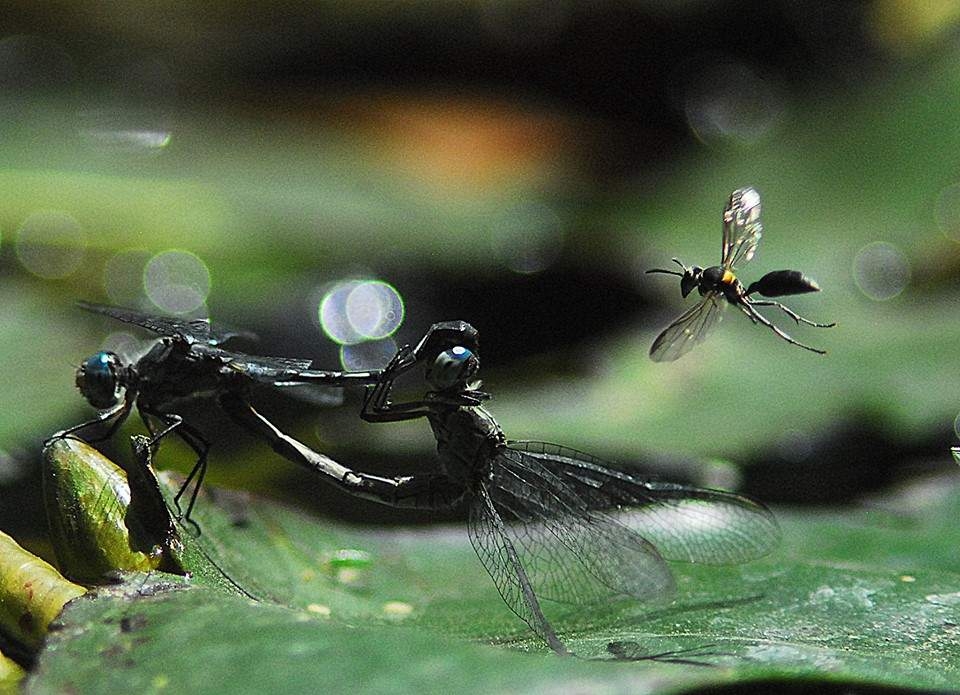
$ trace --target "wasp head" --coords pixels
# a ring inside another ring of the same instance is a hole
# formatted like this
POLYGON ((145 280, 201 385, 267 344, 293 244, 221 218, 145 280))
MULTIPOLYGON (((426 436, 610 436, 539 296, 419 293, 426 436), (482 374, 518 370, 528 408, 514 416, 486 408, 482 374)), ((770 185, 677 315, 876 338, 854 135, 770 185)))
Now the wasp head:
POLYGON ((703 269, 698 266, 692 266, 688 268, 684 268, 684 272, 681 276, 681 294, 685 298, 695 289, 699 286, 703 273, 703 269))
POLYGON ((681 278, 681 289, 682 295, 685 299, 692 291, 698 287, 704 270, 698 266, 685 267, 682 262, 675 258, 671 259, 680 267, 681 271, 665 269, 655 269, 647 270, 646 273, 660 273, 674 275, 681 278))

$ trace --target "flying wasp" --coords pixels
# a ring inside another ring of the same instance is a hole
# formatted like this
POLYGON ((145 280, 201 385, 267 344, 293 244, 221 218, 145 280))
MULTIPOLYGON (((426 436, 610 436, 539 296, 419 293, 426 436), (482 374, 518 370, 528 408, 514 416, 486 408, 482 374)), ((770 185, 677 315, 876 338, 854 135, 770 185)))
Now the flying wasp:
POLYGON ((769 298, 820 291, 820 285, 797 270, 774 270, 745 288, 736 275, 735 268, 750 261, 754 256, 762 235, 760 196, 756 190, 750 187, 733 191, 723 213, 722 253, 720 265, 704 268, 697 266, 688 267, 676 258, 672 259, 681 270, 652 269, 645 272, 675 275, 681 278, 681 292, 684 299, 696 288, 702 298, 697 304, 679 316, 655 339, 650 350, 650 358, 659 362, 676 360, 704 340, 720 319, 727 303, 734 305, 754 323, 768 327, 778 336, 789 343, 818 354, 827 352, 797 341, 761 314, 755 307, 770 306, 781 310, 797 323, 822 328, 834 327, 836 323, 822 324, 804 318, 778 301, 756 299, 751 295, 758 294, 769 298))

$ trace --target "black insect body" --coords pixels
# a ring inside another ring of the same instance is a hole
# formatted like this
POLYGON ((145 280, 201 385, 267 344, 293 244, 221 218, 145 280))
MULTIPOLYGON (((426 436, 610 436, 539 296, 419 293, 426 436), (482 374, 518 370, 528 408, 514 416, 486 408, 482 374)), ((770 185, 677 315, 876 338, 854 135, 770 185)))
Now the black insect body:
POLYGON ((733 191, 723 213, 723 230, 721 264, 704 269, 698 266, 686 267, 677 259, 672 259, 681 270, 653 269, 646 272, 676 275, 681 278, 681 293, 685 299, 695 288, 703 299, 673 322, 656 338, 650 349, 650 357, 656 361, 673 361, 685 354, 708 335, 720 320, 724 306, 732 303, 755 323, 766 326, 787 342, 819 354, 825 354, 824 350, 811 347, 795 340, 756 310, 757 306, 770 306, 781 310, 796 322, 823 328, 833 327, 836 323, 824 324, 808 321, 778 301, 755 299, 752 295, 758 294, 769 298, 820 291, 818 284, 798 270, 781 270, 768 273, 745 288, 735 274, 735 266, 752 260, 762 235, 760 196, 752 187, 733 191))
POLYGON ((76 385, 88 402, 100 411, 97 417, 57 433, 54 438, 70 435, 99 423, 107 428, 92 441, 107 439, 121 426, 135 404, 151 436, 151 447, 169 434, 174 432, 196 452, 198 460, 177 499, 196 477, 187 513, 188 518, 205 473, 209 444, 204 436, 174 411, 178 400, 212 395, 230 416, 262 437, 279 453, 294 462, 312 469, 335 463, 280 431, 251 406, 248 399, 251 387, 258 383, 280 388, 303 384, 338 386, 351 382, 369 383, 377 380, 378 372, 332 372, 312 370, 310 361, 275 357, 260 357, 223 349, 222 344, 242 334, 216 330, 204 319, 191 320, 148 315, 134 310, 80 302, 81 308, 147 329, 161 336, 147 353, 134 362, 126 362, 113 352, 99 352, 83 362, 76 373, 76 385))
POLYGON ((427 418, 437 441, 440 473, 385 479, 347 471, 334 480, 342 487, 385 504, 437 509, 466 501, 469 508, 469 536, 476 551, 507 605, 558 654, 569 653, 549 622, 542 602, 586 606, 619 596, 645 598, 667 594, 673 587, 673 577, 664 559, 721 564, 742 562, 768 553, 780 536, 772 514, 758 503, 735 494, 668 483, 641 480, 585 453, 546 443, 509 441, 482 403, 489 398, 475 380, 479 367, 477 331, 464 322, 436 323, 416 348, 403 347, 368 391, 361 416, 367 421, 380 422, 427 418), (430 389, 422 400, 391 404, 389 397, 396 377, 421 364, 430 389))

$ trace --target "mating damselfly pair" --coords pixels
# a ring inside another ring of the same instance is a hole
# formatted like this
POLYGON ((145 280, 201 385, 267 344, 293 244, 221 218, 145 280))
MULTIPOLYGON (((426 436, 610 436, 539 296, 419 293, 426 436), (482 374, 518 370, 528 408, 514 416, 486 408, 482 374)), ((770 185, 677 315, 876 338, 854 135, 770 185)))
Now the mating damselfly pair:
POLYGON ((141 326, 162 335, 156 345, 135 363, 125 362, 113 353, 98 353, 80 365, 76 380, 84 396, 101 411, 98 417, 57 434, 58 438, 101 427, 94 441, 111 435, 136 404, 156 447, 164 437, 175 433, 198 452, 188 514, 207 463, 208 439, 173 410, 180 398, 211 395, 228 415, 289 460, 306 467, 345 492, 393 506, 438 509, 466 505, 470 541, 508 606, 558 653, 568 653, 544 611, 543 602, 588 606, 619 595, 645 599, 670 593, 674 578, 664 559, 711 563, 740 563, 768 552, 780 536, 772 514, 761 504, 733 493, 641 479, 591 456, 558 445, 509 441, 484 405, 490 395, 478 389, 479 351, 477 330, 463 321, 436 323, 415 348, 404 347, 383 370, 360 372, 316 371, 308 361, 251 356, 222 347, 232 337, 207 323, 152 316, 129 310, 84 303, 86 309, 141 326), (336 386, 357 383, 367 386, 361 417, 374 423, 426 418, 437 438, 439 466, 435 471, 388 478, 351 470, 281 431, 248 402, 255 384, 267 384, 283 390, 296 383, 336 386), (389 399, 396 378, 419 367, 428 389, 421 400, 397 403, 389 399))

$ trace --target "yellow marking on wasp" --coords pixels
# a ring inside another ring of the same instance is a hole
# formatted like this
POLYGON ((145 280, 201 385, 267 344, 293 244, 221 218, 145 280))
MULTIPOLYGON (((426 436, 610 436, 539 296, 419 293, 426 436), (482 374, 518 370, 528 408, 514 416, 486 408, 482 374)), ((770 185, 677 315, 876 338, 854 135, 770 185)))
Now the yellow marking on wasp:
POLYGON ((729 270, 725 270, 723 275, 721 279, 721 283, 726 284, 732 284, 736 281, 736 276, 729 270))

